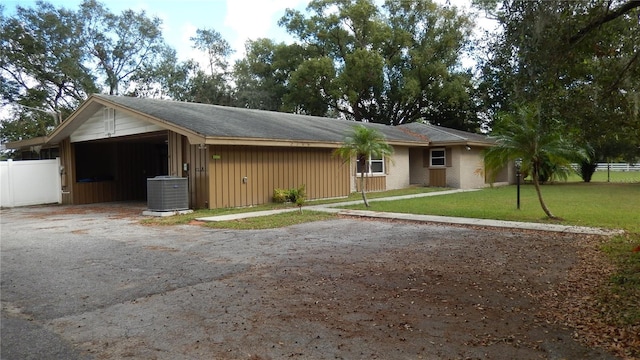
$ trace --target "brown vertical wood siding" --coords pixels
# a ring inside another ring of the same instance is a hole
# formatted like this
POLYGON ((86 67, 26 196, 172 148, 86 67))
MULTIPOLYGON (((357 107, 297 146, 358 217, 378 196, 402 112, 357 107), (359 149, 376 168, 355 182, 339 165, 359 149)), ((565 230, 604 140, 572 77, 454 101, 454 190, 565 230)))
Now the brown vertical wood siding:
POLYGON ((446 169, 442 168, 444 169, 429 169, 429 186, 434 187, 446 187, 446 169))
MULTIPOLYGON (((370 191, 374 192, 379 191, 386 191, 386 176, 367 176, 365 180, 365 191, 370 191)), ((360 184, 361 180, 359 175, 356 180, 356 185, 357 191, 361 191, 360 184)))
POLYGON ((182 135, 178 134, 174 132, 168 132, 168 153, 169 171, 168 175, 173 176, 182 177, 187 175, 183 173, 182 161, 183 161, 182 149, 183 151, 182 143, 183 139, 182 135))
POLYGON ((206 146, 201 147, 200 145, 190 145, 185 137, 182 141, 183 147, 183 163, 188 163, 188 170, 184 175, 189 178, 188 182, 190 201, 190 207, 196 209, 208 208, 208 202, 209 192, 207 187, 208 183, 208 147, 206 146))
POLYGON ((209 208, 237 207, 271 203, 274 188, 284 189, 297 188, 304 184, 308 200, 315 199, 348 196, 350 191, 349 184, 349 166, 343 163, 340 159, 333 157, 331 149, 236 146, 209 146, 208 160, 209 168, 209 208))

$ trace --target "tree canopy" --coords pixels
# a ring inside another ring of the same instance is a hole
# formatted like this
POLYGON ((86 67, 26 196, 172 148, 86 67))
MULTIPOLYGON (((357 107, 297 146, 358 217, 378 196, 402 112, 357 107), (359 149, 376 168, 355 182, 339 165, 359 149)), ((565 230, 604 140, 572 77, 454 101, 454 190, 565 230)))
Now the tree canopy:
POLYGON ((58 8, 43 0, 31 8, 16 6, 16 11, 9 17, 0 4, 0 97, 3 104, 19 104, 11 118, 1 121, 0 142, 44 135, 56 124, 52 113, 60 112, 64 118, 92 93, 99 92, 132 96, 152 97, 335 117, 393 125, 422 121, 468 131, 492 128, 492 119, 517 111, 517 106, 536 106, 541 120, 561 130, 575 145, 592 151, 588 164, 608 159, 636 159, 640 153, 640 2, 631 0, 475 0, 473 4, 498 22, 499 28, 480 43, 473 42, 473 16, 454 7, 427 0, 385 1, 383 5, 374 0, 311 0, 305 12, 288 9, 279 22, 296 40, 291 45, 268 39, 248 39, 244 56, 232 65, 229 60, 232 50, 228 42, 212 27, 197 30, 191 40, 194 48, 202 52, 207 61, 184 60, 163 40, 161 20, 142 11, 125 10, 118 15, 96 0, 84 0, 77 9, 58 8), (462 67, 462 53, 476 46, 484 50, 475 70, 462 67))
POLYGON ((640 26, 639 15, 640 1, 563 1, 559 0, 537 1, 508 0, 503 2, 489 1, 481 2, 501 26, 500 32, 487 42, 487 56, 482 68, 481 78, 486 110, 494 116, 501 111, 514 112, 514 104, 539 103, 541 119, 560 119, 556 126, 571 135, 577 146, 592 149, 590 162, 620 157, 630 160, 640 155, 640 26))
POLYGON ((3 11, 0 15, 0 69, 1 79, 0 95, 3 103, 19 103, 24 106, 15 109, 15 122, 3 124, 2 140, 17 140, 27 137, 46 135, 47 131, 55 125, 54 119, 41 111, 34 111, 30 108, 41 109, 45 111, 69 113, 91 93, 96 91, 95 78, 85 65, 88 55, 83 51, 85 45, 78 19, 78 14, 65 9, 57 9, 47 3, 39 3, 38 7, 33 9, 19 7, 15 17, 5 17, 3 11))
POLYGON ((476 129, 477 124, 470 96, 472 88, 470 73, 461 68, 460 53, 468 44, 472 27, 470 19, 453 7, 444 7, 430 1, 387 1, 381 9, 372 0, 312 0, 307 7, 308 15, 289 9, 279 22, 305 46, 306 58, 291 74, 286 102, 293 104, 302 112, 317 115, 336 113, 349 119, 395 125, 422 120, 444 125, 455 124, 457 128, 476 129))

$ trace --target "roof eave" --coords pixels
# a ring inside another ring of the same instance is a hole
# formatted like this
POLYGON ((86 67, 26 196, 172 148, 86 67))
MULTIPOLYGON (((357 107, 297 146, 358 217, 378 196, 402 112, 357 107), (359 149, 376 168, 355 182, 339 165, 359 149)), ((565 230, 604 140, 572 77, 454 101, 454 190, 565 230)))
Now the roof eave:
POLYGON ((38 137, 5 143, 6 149, 24 149, 29 148, 33 146, 43 146, 48 143, 48 138, 49 137, 45 136, 38 137))
MULTIPOLYGON (((344 142, 319 141, 307 140, 285 139, 255 138, 223 137, 206 137, 203 143, 209 145, 232 145, 255 146, 297 147, 333 148, 338 148, 342 146, 344 142)), ((419 142, 397 141, 388 141, 389 145, 396 146, 419 147, 428 147, 429 143, 419 142)), ((197 144, 197 142, 195 143, 190 140, 190 143, 197 144)))
POLYGON ((495 145, 495 144, 487 142, 475 141, 471 140, 471 141, 467 140, 465 141, 435 141, 431 143, 432 148, 433 147, 450 146, 465 146, 486 147, 490 147, 495 145))
MULTIPOLYGON (((226 145, 259 146, 291 147, 305 147, 328 148, 336 148, 341 146, 341 143, 333 142, 313 141, 286 139, 281 140, 265 138, 250 138, 228 137, 213 137, 205 137, 201 143, 209 145, 226 145)), ((197 144, 197 142, 194 143, 190 138, 190 144, 197 144)))

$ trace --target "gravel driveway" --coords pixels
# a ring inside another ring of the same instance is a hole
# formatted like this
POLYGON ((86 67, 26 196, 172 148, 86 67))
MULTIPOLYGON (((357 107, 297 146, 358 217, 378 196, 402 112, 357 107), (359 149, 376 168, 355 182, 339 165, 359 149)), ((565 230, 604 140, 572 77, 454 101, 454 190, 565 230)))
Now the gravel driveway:
POLYGON ((581 245, 576 236, 384 221, 342 219, 298 225, 281 229, 249 231, 220 230, 197 226, 152 227, 138 224, 142 208, 123 203, 103 206, 54 206, 1 210, 1 359, 347 359, 609 359, 610 355, 586 348, 572 338, 572 331, 546 321, 538 298, 564 279, 577 260, 581 245))

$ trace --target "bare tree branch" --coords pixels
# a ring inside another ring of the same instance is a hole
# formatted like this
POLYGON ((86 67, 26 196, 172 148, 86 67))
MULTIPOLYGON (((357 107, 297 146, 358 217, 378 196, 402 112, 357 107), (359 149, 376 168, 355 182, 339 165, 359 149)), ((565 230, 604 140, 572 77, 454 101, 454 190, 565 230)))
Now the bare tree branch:
POLYGON ((619 73, 617 78, 615 82, 608 88, 610 92, 615 90, 623 79, 624 79, 626 72, 630 69, 634 62, 635 62, 639 59, 640 53, 640 52, 636 51, 634 55, 622 71, 619 73))
POLYGON ((578 31, 578 32, 569 39, 569 43, 574 44, 581 40, 584 36, 599 26, 611 21, 623 15, 636 8, 640 8, 640 0, 630 0, 616 9, 609 13, 609 7, 607 7, 607 11, 604 16, 597 18, 578 31))

